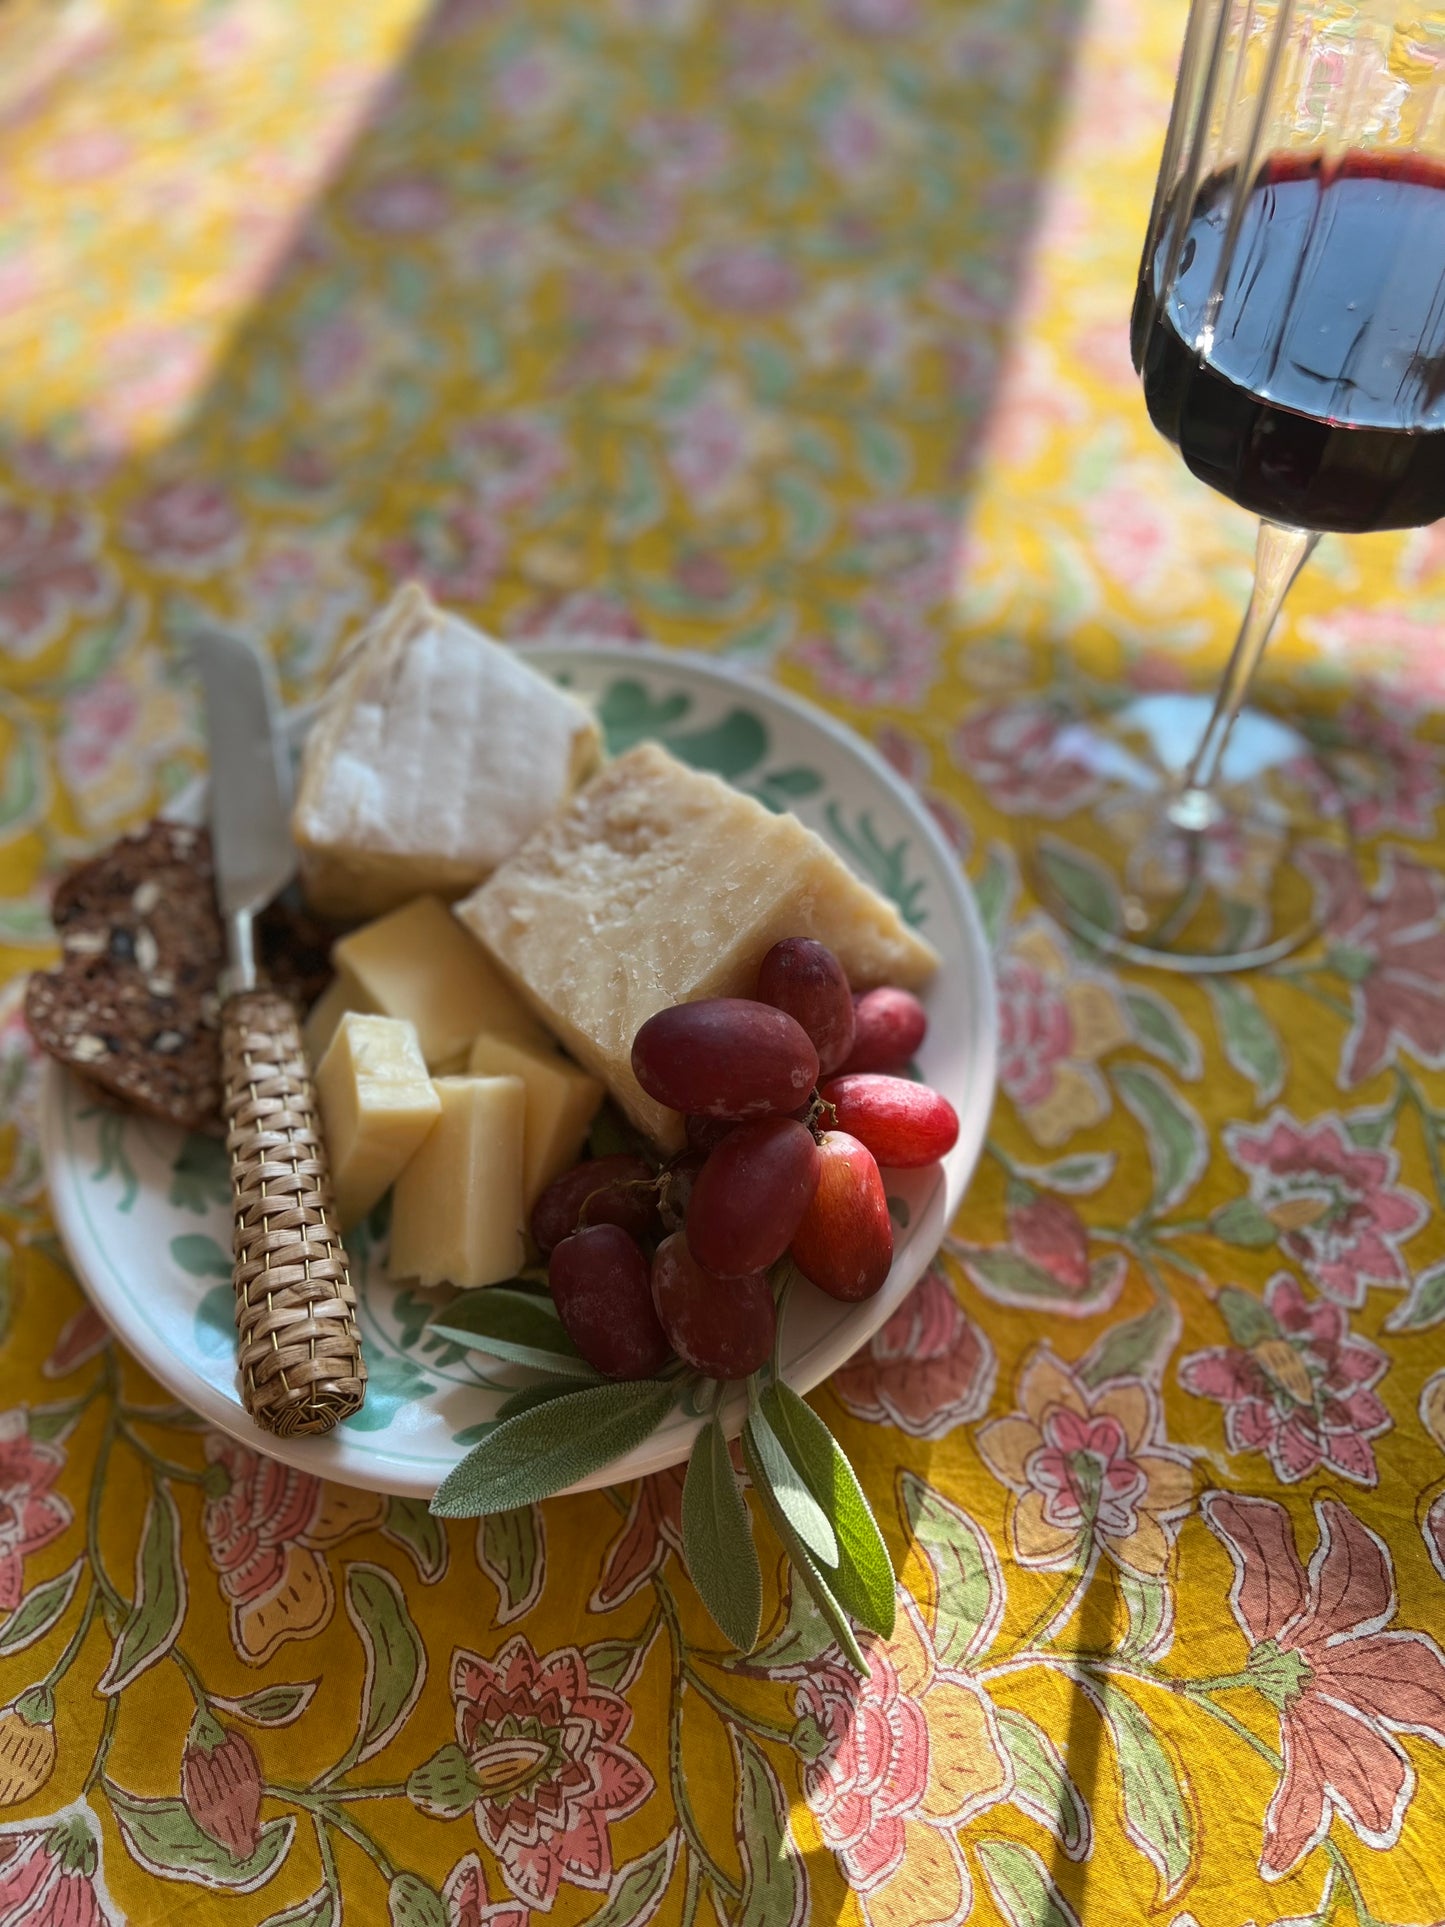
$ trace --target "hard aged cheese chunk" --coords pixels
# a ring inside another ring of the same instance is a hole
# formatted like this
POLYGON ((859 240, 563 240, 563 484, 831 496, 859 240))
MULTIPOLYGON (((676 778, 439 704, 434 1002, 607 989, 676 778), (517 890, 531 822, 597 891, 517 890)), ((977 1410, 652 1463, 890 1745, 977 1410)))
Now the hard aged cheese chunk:
POLYGON ((505 1077, 448 1077, 432 1081, 441 1113, 422 1145, 398 1177, 393 1194, 389 1272, 392 1279, 416 1279, 423 1287, 448 1282, 462 1289, 483 1286, 515 1276, 524 1262, 523 1159, 525 1096, 521 1078, 505 1077))
POLYGON ((473 1039, 483 1028, 528 1039, 541 1038, 536 1021, 476 941, 437 897, 423 896, 336 941, 332 953, 339 972, 348 977, 372 1010, 413 1022, 428 1069, 441 1073, 463 1064, 473 1039))
POLYGON ((316 1074, 316 1085, 339 1222, 343 1231, 364 1217, 412 1157, 440 1115, 441 1104, 429 1076, 411 1023, 396 1018, 352 1012, 344 1013, 316 1074))
POLYGON ((588 709, 528 666, 516 653, 434 606, 415 584, 405 586, 345 653, 305 745, 293 823, 304 887, 312 907, 343 918, 375 915, 425 890, 454 899, 488 876, 600 762, 600 733, 588 709))
POLYGON ((576 1161, 589 1127, 603 1098, 603 1086, 554 1051, 541 1051, 515 1041, 485 1033, 474 1040, 467 1068, 472 1076, 520 1075, 525 1086, 524 1201, 528 1211, 546 1186, 576 1161))
POLYGON ((759 962, 772 944, 786 936, 814 937, 834 949, 855 989, 887 982, 916 988, 936 969, 937 955, 880 895, 855 877, 824 843, 792 815, 775 815, 714 777, 689 770, 657 745, 643 744, 610 764, 457 911, 571 1054, 603 1081, 637 1125, 666 1150, 681 1148, 682 1120, 643 1093, 629 1067, 632 1038, 644 1020, 663 1007, 704 997, 753 994, 759 962))

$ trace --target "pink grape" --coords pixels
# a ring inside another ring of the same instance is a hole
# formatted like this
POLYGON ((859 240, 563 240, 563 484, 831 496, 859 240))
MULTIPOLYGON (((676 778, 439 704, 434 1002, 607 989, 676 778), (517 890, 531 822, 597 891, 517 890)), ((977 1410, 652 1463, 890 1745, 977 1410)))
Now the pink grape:
POLYGON ((884 986, 861 994, 854 1002, 855 1034, 852 1049, 842 1066, 843 1074, 900 1071, 910 1063, 923 1041, 928 1027, 928 1018, 920 1001, 906 990, 884 986))
POLYGON ((699 1116, 742 1119, 796 1109, 807 1097, 818 1077, 818 1054, 806 1032, 793 1018, 769 1005, 746 999, 720 998, 682 1004, 659 1011, 641 1026, 632 1044, 631 1067, 645 1093, 672 1109, 699 1116))
POLYGON ((823 1291, 840 1300, 857 1301, 875 1294, 887 1279, 893 1256, 893 1231, 884 1187, 875 1157, 856 1139, 840 1131, 828 1131, 819 1142, 821 1173, 819 1184, 791 1242, 790 1255, 800 1271, 823 1291))
POLYGON ((940 1093, 908 1079, 878 1074, 857 1073, 829 1079, 820 1089, 820 1097, 836 1109, 836 1128, 858 1139, 883 1167, 906 1168, 924 1166, 944 1156, 958 1139, 958 1118, 951 1104, 940 1093))
POLYGON ((539 1196, 531 1216, 532 1237, 544 1256, 581 1225, 614 1224, 638 1239, 650 1236, 657 1228, 657 1202, 651 1167, 640 1157, 618 1154, 581 1163, 558 1176, 539 1196))
POLYGON ((854 1005, 847 979, 836 956, 823 944, 807 938, 788 938, 774 945, 761 961, 757 983, 757 998, 793 1016, 812 1040, 819 1057, 821 1076, 837 1070, 849 1056, 854 1040, 854 1005))
POLYGON ((764 1364, 772 1351, 777 1315, 767 1275, 760 1272, 723 1278, 704 1269, 692 1254, 682 1232, 665 1238, 654 1255, 651 1279, 652 1297, 660 1323, 677 1355, 695 1370, 718 1379, 744 1378, 764 1364))
POLYGON ((784 1253, 817 1187, 820 1170, 819 1151, 810 1131, 800 1122, 776 1116, 741 1124, 710 1154, 694 1184, 686 1218, 687 1243, 694 1256, 707 1270, 730 1276, 764 1270, 784 1253))
POLYGON ((648 1262, 635 1239, 616 1224, 601 1224, 580 1229, 557 1245, 550 1257, 548 1282, 561 1321, 581 1357, 606 1377, 625 1379, 652 1378, 673 1356, 653 1302, 648 1262))

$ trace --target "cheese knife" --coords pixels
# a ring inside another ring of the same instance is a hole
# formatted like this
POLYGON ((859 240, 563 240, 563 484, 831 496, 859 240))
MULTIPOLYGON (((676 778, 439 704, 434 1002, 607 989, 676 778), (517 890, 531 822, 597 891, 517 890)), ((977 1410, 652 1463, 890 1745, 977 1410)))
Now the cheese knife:
POLYGON ((203 683, 210 759, 210 822, 218 900, 226 932, 227 966, 221 982, 222 1097, 232 1181, 233 1263, 240 1385, 245 1409, 259 1426, 281 1436, 325 1433, 362 1406, 366 1375, 347 1260, 335 1219, 325 1145, 295 1008, 287 997, 259 981, 253 920, 294 876, 297 858, 290 832, 291 766, 267 662, 245 639, 208 629, 192 638, 192 654, 203 683))

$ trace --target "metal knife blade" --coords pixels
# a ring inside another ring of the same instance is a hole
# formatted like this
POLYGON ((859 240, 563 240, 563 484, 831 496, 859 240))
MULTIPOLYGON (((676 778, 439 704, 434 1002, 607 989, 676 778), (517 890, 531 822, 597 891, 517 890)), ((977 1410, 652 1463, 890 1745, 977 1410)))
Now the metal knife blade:
POLYGON ((229 991, 248 987, 256 981, 250 919, 280 892, 295 873, 297 858, 290 830, 291 786, 290 758, 280 726, 280 710, 268 662, 246 639, 218 630, 205 630, 192 637, 192 656, 203 681, 210 762, 209 808, 218 900, 226 926, 230 964, 229 991))

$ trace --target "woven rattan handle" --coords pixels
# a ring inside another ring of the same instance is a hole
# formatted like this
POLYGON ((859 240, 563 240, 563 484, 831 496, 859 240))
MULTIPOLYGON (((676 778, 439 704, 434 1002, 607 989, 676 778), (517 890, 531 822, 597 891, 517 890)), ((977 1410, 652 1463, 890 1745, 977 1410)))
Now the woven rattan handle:
POLYGON ((239 992, 225 1003, 222 1021, 224 1100, 234 1213, 234 1280, 240 1378, 244 1405, 258 1425, 281 1436, 327 1432, 362 1405, 366 1376, 346 1256, 335 1221, 324 1146, 295 1009, 285 997, 266 988, 239 992))

